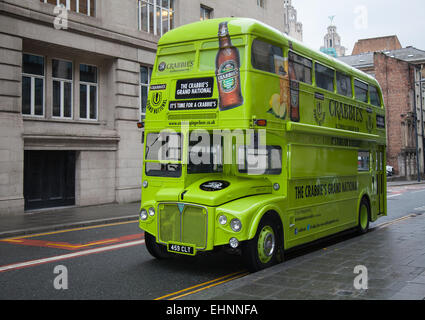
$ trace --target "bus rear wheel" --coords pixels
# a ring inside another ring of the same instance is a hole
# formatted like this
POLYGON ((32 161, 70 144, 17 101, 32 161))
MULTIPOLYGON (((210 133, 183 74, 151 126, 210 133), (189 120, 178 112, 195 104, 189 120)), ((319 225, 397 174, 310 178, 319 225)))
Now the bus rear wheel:
POLYGON ((242 254, 247 267, 250 272, 255 272, 271 266, 277 262, 278 249, 278 235, 276 225, 273 219, 267 217, 262 219, 258 227, 255 237, 251 240, 247 241, 242 248, 242 254))
POLYGON ((168 252, 166 246, 157 243, 154 236, 146 232, 145 233, 145 244, 148 251, 151 255, 157 259, 161 260, 164 259, 168 259, 172 257, 172 254, 168 252))
POLYGON ((358 225, 357 229, 359 234, 363 234, 367 233, 369 229, 370 215, 370 207, 369 203, 365 197, 361 201, 359 211, 358 225))

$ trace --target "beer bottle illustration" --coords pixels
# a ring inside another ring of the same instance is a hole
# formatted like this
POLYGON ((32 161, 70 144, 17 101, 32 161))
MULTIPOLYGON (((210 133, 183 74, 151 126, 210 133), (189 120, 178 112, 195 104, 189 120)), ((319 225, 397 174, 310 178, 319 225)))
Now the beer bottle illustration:
POLYGON ((219 24, 219 31, 218 35, 219 39, 219 50, 216 57, 216 75, 219 93, 219 107, 221 111, 232 109, 242 105, 243 103, 243 99, 241 91, 240 74, 240 61, 239 50, 232 45, 231 39, 229 34, 227 22, 224 22, 219 24))

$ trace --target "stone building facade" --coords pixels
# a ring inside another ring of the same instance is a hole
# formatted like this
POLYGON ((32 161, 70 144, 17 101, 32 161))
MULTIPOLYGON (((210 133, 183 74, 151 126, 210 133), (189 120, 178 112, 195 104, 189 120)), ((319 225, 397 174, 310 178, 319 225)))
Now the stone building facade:
POLYGON ((303 27, 302 23, 298 21, 297 11, 293 5, 292 4, 292 0, 284 0, 284 11, 283 15, 284 33, 285 33, 294 38, 302 42, 303 40, 303 27))
POLYGON ((257 19, 283 31, 283 3, 267 0, 222 1, 218 0, 119 0, 0 0, 0 214, 21 213, 25 210, 72 205, 82 206, 116 202, 140 201, 142 158, 141 130, 135 125, 143 116, 151 70, 160 36, 171 28, 202 19, 230 16, 243 16, 257 19), (65 8, 56 8, 61 3, 65 8))

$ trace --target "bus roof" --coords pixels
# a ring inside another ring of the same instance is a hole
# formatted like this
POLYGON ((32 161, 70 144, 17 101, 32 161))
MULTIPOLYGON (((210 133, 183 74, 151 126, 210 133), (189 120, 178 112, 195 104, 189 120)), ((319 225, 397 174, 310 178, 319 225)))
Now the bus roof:
POLYGON ((371 76, 341 61, 319 51, 311 48, 274 28, 254 19, 248 18, 220 18, 218 19, 211 19, 197 22, 181 26, 166 33, 159 41, 158 46, 165 46, 185 42, 216 38, 217 36, 217 25, 221 22, 227 21, 229 26, 229 31, 232 36, 236 35, 249 34, 254 35, 281 44, 289 46, 290 41, 294 51, 307 57, 346 73, 366 82, 375 85, 379 88, 379 83, 371 76))

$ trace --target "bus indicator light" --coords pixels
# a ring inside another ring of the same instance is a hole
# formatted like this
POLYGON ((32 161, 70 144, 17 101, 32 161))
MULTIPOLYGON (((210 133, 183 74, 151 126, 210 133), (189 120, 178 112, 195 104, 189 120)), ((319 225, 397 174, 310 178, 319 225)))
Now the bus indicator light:
POLYGON ((265 127, 267 126, 267 120, 261 119, 255 121, 255 125, 265 127))

